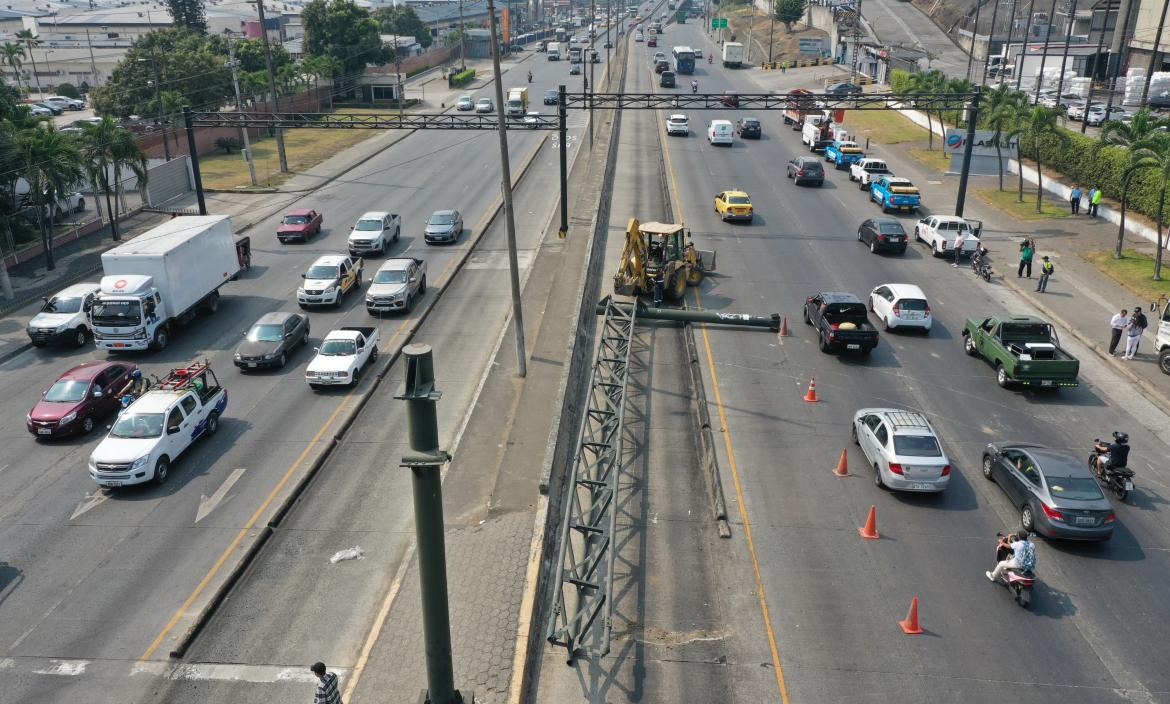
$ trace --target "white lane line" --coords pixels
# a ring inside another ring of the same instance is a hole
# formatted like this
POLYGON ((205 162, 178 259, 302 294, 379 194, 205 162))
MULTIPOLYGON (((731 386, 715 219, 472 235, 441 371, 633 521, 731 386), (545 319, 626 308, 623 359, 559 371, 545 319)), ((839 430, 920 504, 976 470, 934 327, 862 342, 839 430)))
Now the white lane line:
POLYGON ((247 468, 235 468, 210 497, 202 494, 200 501, 195 522, 198 523, 217 508, 227 498, 227 493, 242 476, 245 472, 247 468))
POLYGON ((51 660, 49 666, 41 669, 31 671, 35 674, 59 676, 79 676, 84 674, 89 661, 83 660, 51 660))
MULTIPOLYGON (((315 675, 309 670, 307 665, 255 665, 215 663, 190 663, 174 664, 158 661, 134 662, 130 676, 147 675, 159 677, 174 681, 198 681, 243 682, 264 684, 288 682, 309 684, 316 681, 315 675)), ((345 679, 349 673, 348 669, 331 668, 330 671, 338 675, 339 679, 345 679)))
POLYGON ((109 493, 99 488, 94 494, 87 494, 86 498, 80 502, 71 516, 69 520, 74 520, 85 513, 107 501, 110 497, 109 493))

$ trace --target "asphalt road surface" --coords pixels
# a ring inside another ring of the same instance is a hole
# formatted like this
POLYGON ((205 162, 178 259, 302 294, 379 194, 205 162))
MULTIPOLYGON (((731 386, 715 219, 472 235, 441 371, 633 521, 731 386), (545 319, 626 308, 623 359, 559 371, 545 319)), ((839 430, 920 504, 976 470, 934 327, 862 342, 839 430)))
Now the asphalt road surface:
MULTIPOLYGON (((310 312, 313 341, 339 325, 378 323, 384 353, 391 353, 452 276, 456 278, 418 334, 434 346, 445 393, 439 416, 448 444, 476 394, 510 307, 502 227, 494 227, 461 270, 454 265, 480 231, 499 192, 498 139, 494 132, 416 132, 313 195, 289 197, 287 207, 313 207, 325 212, 325 233, 304 245, 279 245, 272 236, 279 214, 251 230, 255 267, 225 289, 218 313, 195 320, 164 352, 132 357, 151 374, 207 357, 228 391, 229 401, 218 435, 198 442, 177 463, 167 484, 103 492, 89 479, 85 461, 101 434, 59 442, 37 442, 24 429, 24 415, 61 372, 82 360, 105 357, 91 347, 76 352, 36 348, 0 365, 0 439, 6 449, 0 461, 0 570, 0 666, 6 673, 0 701, 74 701, 201 700, 199 677, 192 693, 159 680, 169 655, 200 605, 273 513, 372 379, 367 374, 355 392, 308 390, 301 374, 313 350, 298 351, 283 371, 241 375, 230 360, 242 333, 265 311, 294 309, 299 275, 320 253, 343 252, 350 226, 366 210, 390 210, 403 215, 402 241, 390 252, 426 258, 431 292, 413 314, 376 321, 365 313, 361 295, 352 295, 337 309, 310 312), (454 246, 430 247, 421 242, 422 225, 432 210, 453 207, 463 211, 467 230, 454 246)), ((391 398, 401 387, 401 372, 394 368, 286 522, 286 527, 266 550, 266 560, 240 583, 229 617, 211 623, 197 653, 221 663, 297 666, 320 659, 343 665, 352 662, 412 531, 408 475, 396 465, 405 445, 402 403, 391 398), (339 570, 328 561, 333 552, 359 544, 368 556, 357 569, 339 570)), ((516 192, 521 266, 528 267, 553 205, 547 185, 556 179, 555 137, 541 133, 511 132, 512 173, 541 144, 527 178, 538 186, 516 192)), ((523 71, 534 70, 532 110, 552 111, 540 105, 542 92, 567 78, 568 62, 550 63, 531 53, 504 78, 506 86, 524 85, 523 71)), ((582 117, 571 118, 571 146, 578 144, 582 117)), ((366 264, 366 283, 381 263, 375 258, 366 264)), ((491 84, 473 94, 494 97, 491 84)))

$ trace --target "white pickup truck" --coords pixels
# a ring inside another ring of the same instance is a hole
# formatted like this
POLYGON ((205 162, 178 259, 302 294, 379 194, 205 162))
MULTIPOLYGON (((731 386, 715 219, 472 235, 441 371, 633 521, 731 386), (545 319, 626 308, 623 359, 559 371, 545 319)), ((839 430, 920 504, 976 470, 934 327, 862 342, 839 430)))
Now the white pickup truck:
POLYGON ((397 311, 410 312, 416 299, 425 293, 427 284, 427 273, 426 262, 420 259, 407 257, 386 259, 374 276, 366 293, 365 302, 367 312, 373 315, 397 311))
POLYGON ((981 221, 964 219, 958 216, 933 215, 920 219, 915 225, 915 240, 927 244, 935 257, 943 257, 948 250, 954 255, 953 244, 960 229, 966 233, 962 249, 959 255, 971 255, 979 248, 982 225, 981 221))
POLYGON ((200 437, 213 435, 217 431, 219 419, 227 405, 227 394, 206 362, 199 362, 174 370, 155 387, 144 393, 119 415, 107 435, 92 452, 88 464, 89 474, 102 487, 121 487, 152 481, 160 485, 167 480, 172 463, 200 437))
POLYGON ((311 388, 342 385, 349 386, 355 385, 362 370, 370 363, 374 362, 378 356, 378 330, 374 327, 342 327, 327 334, 306 369, 305 378, 311 388))
POLYGON ((858 182, 860 190, 864 191, 870 189, 872 179, 885 175, 894 175, 888 167, 884 160, 876 158, 865 158, 850 165, 850 180, 858 182))
POLYGON ((363 214, 357 222, 348 237, 347 245, 350 255, 356 257, 374 254, 384 256, 391 244, 399 242, 401 221, 399 215, 384 211, 374 211, 363 214))

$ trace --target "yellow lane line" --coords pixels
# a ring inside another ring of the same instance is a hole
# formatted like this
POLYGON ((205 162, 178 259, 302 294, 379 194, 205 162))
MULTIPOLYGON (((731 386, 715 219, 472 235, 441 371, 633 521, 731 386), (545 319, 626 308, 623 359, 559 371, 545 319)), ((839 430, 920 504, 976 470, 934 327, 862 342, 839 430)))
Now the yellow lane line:
MULTIPOLYGON (((252 529, 293 476, 295 472, 351 399, 358 389, 355 385, 345 396, 288 469, 281 479, 235 536, 213 565, 151 643, 140 657, 140 661, 150 660, 169 634, 224 566, 229 558, 237 549, 244 538, 252 529)), ((404 320, 391 338, 390 344, 399 337, 411 320, 404 320)))
MULTIPOLYGON (((723 403, 707 327, 700 324, 709 373, 711 377, 716 406, 721 425, 731 474, 735 488, 738 507, 749 552, 760 607, 768 641, 777 684, 782 704, 789 704, 789 697, 767 599, 762 575, 731 438, 731 433, 723 403)), ((676 218, 685 223, 682 211, 680 193, 670 157, 669 139, 662 122, 655 113, 667 173, 669 177, 669 189, 671 193, 672 207, 676 218)), ((697 309, 702 309, 700 286, 694 289, 697 309)))

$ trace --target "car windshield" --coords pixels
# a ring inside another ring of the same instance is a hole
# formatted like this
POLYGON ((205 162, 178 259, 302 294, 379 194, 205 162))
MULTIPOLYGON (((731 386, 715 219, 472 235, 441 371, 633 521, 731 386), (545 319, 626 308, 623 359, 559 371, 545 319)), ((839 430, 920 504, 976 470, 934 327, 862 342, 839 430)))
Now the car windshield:
POLYGON ((60 379, 48 390, 44 396, 44 401, 55 402, 79 402, 84 398, 89 386, 89 382, 69 379, 60 379))
POLYGON ((469 96, 463 96, 459 98, 459 102, 462 103, 468 103, 472 102, 472 98, 469 96))
POLYGON ((355 230, 360 231, 379 231, 382 229, 383 223, 381 219, 363 219, 358 221, 355 227, 355 230))
POLYGON ((66 313, 70 314, 80 312, 82 304, 82 299, 78 297, 65 298, 55 297, 48 300, 42 308, 42 312, 49 313, 66 313))
POLYGON ((339 277, 339 270, 337 266, 333 265, 314 265, 306 273, 306 279, 334 279, 339 277))
POLYGON ((905 231, 899 222, 884 222, 879 225, 879 231, 884 234, 896 234, 900 235, 905 234, 905 231))
POLYGON ((246 339, 250 341, 279 342, 283 337, 283 325, 279 324, 255 324, 248 333, 246 339))
POLYGON ((1046 477, 1050 492, 1055 497, 1074 500, 1091 500, 1104 498, 1096 481, 1088 477, 1050 477, 1046 477))
POLYGON ((356 343, 352 340, 327 340, 320 349, 321 356, 351 356, 356 355, 356 343))
POLYGON ((482 106, 491 106, 492 102, 490 99, 485 98, 480 100, 479 99, 478 104, 482 106))
POLYGON ((164 421, 164 414, 154 413, 137 413, 123 412, 118 418, 111 429, 109 437, 114 438, 153 438, 162 436, 164 421))
POLYGON ((113 326, 135 325, 140 319, 140 301, 134 300, 96 301, 91 312, 92 317, 95 324, 103 324, 113 326))
POLYGON ((309 223, 309 218, 305 215, 286 215, 282 222, 287 225, 300 225, 309 223))
POLYGON ((428 223, 431 225, 452 225, 455 221, 454 215, 450 214, 439 214, 437 213, 432 215, 428 223))
POLYGON ((399 284, 407 282, 406 272, 402 270, 383 270, 376 273, 373 283, 380 284, 399 284))
POLYGON ((729 196, 727 200, 729 204, 739 205, 743 205, 750 204, 750 199, 746 196, 729 196))
POLYGON ((895 434, 894 439, 894 449, 896 454, 901 456, 924 457, 938 457, 942 455, 941 449, 933 436, 901 435, 895 434))

